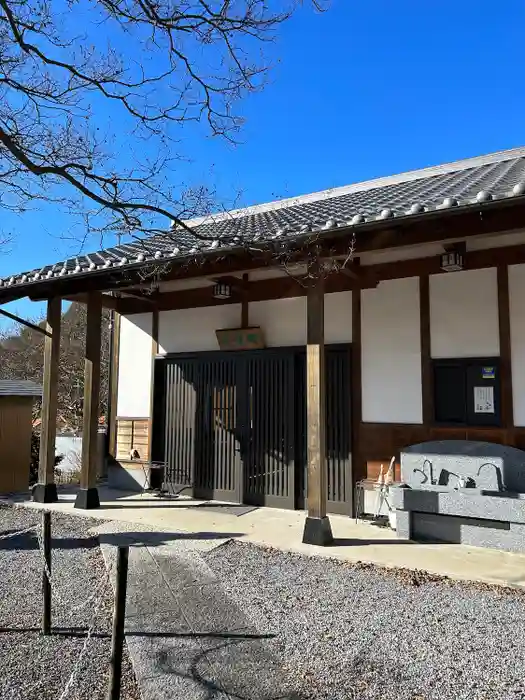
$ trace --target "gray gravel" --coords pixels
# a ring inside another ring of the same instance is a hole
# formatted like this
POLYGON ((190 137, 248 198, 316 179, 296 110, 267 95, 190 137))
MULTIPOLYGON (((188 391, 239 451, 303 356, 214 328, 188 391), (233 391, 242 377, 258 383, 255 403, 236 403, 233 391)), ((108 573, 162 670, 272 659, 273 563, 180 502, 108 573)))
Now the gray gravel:
MULTIPOLYGON (((94 604, 78 612, 70 610, 89 597, 105 575, 105 568, 97 541, 87 533, 96 523, 92 519, 52 514, 53 552, 53 577, 56 581, 56 588, 65 605, 54 602, 52 618, 54 633, 48 637, 40 635, 41 613, 41 561, 36 539, 30 534, 0 541, 0 568, 1 584, 0 607, 0 697, 13 700, 59 699, 76 663, 85 641, 85 629, 93 622, 94 604)), ((102 590, 102 601, 97 618, 94 637, 90 641, 86 654, 67 699, 104 700, 107 690, 113 593, 108 582, 102 590)), ((0 535, 9 531, 20 530, 40 522, 41 514, 34 510, 0 506, 0 535)), ((126 653, 122 700, 136 700, 140 697, 129 659, 126 653)))
POLYGON ((393 572, 370 566, 351 565, 323 558, 313 558, 231 542, 203 556, 206 562, 219 577, 224 588, 237 602, 261 632, 275 634, 276 651, 282 655, 299 697, 339 700, 518 700, 525 698, 525 597, 522 593, 495 587, 465 584, 409 572, 393 572))

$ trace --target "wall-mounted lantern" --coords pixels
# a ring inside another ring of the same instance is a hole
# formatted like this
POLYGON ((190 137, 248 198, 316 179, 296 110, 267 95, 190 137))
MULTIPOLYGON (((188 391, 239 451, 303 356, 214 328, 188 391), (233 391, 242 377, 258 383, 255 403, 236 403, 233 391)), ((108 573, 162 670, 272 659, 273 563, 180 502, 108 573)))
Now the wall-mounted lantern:
POLYGON ((232 288, 229 284, 222 282, 217 282, 213 288, 213 295, 215 299, 224 300, 229 299, 232 295, 232 288))
POLYGON ((463 270, 463 257, 462 252, 455 250, 445 252, 441 256, 441 269, 447 272, 459 271, 463 270))

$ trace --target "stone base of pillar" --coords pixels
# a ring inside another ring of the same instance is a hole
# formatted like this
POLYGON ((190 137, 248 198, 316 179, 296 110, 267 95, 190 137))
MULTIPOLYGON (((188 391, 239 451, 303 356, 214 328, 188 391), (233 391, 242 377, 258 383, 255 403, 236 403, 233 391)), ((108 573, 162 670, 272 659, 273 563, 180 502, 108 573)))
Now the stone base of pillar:
POLYGON ((32 501, 40 503, 51 503, 58 502, 58 497, 56 484, 54 483, 44 484, 38 483, 33 486, 32 491, 32 501))
POLYGON ((74 507, 80 509, 94 509, 100 507, 100 503, 98 491, 99 490, 96 487, 85 489, 80 489, 76 497, 75 503, 74 507))
POLYGON ((328 546, 332 545, 334 541, 329 518, 325 516, 321 518, 309 517, 306 518, 302 543, 320 546, 328 546))

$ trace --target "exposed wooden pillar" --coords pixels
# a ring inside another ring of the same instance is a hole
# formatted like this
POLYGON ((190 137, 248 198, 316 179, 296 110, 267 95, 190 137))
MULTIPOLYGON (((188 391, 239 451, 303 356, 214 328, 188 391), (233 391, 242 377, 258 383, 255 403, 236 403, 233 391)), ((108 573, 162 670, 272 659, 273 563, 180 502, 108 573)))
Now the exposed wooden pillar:
MULTIPOLYGON (((358 481, 366 477, 366 465, 363 459, 361 444, 362 402, 362 354, 361 331, 361 289, 355 287, 352 291, 352 365, 351 370, 352 374, 351 397, 352 435, 352 493, 354 484, 358 481)), ((354 503, 351 508, 356 508, 354 503)))
POLYGON ((514 427, 512 380, 511 351, 510 324, 509 289, 508 274, 508 266, 500 263, 497 268, 498 307, 499 329, 500 359, 500 369, 501 375, 500 379, 501 391, 501 409, 502 427, 509 429, 514 427))
POLYGON ((324 280, 318 263, 312 269, 312 279, 307 294, 307 376, 306 380, 307 400, 307 452, 308 466, 307 489, 308 514, 306 519, 303 536, 303 543, 325 546, 332 544, 333 540, 330 522, 326 514, 327 504, 326 424, 325 377, 324 318, 324 280))
POLYGON ((433 421, 433 378, 431 356, 430 312, 429 283, 429 276, 425 275, 419 277, 420 309, 420 333, 421 367, 422 395, 422 419, 423 423, 426 427, 430 427, 433 421))
POLYGON ((116 312, 112 311, 111 345, 110 362, 110 380, 108 406, 108 423, 109 437, 108 441, 109 449, 109 453, 112 458, 116 460, 116 427, 118 388, 119 358, 120 354, 120 322, 121 316, 116 312))
POLYGON ((98 292, 89 293, 87 305, 87 317, 85 357, 82 456, 82 464, 80 480, 80 488, 75 503, 75 508, 92 509, 100 506, 97 484, 98 462, 99 458, 98 449, 99 397, 100 389, 101 338, 102 295, 98 292))
POLYGON ((159 313, 158 309, 154 309, 152 315, 152 332, 151 330, 152 348, 151 377, 150 404, 150 412, 148 426, 148 458, 152 460, 153 446, 152 440, 153 436, 153 425, 155 378, 155 359, 159 352, 159 313))
POLYGON ((47 302, 46 333, 44 344, 44 362, 42 407, 38 481, 33 490, 33 500, 42 503, 56 502, 58 500, 57 491, 54 479, 58 386, 59 376, 60 335, 62 303, 60 298, 51 298, 47 302))

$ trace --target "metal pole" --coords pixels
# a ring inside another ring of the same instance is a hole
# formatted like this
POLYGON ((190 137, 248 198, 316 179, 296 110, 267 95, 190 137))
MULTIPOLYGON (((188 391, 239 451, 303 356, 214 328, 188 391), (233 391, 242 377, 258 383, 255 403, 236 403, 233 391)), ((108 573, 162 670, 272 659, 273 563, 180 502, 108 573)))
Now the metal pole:
POLYGON ((114 611, 113 620, 112 643, 110 678, 107 700, 120 700, 122 669, 122 664, 124 641, 124 629, 128 570, 129 550, 128 546, 118 547, 116 585, 114 611))
POLYGON ((46 635, 51 635, 51 582, 46 571, 51 572, 51 513, 45 510, 42 514, 42 527, 43 555, 48 569, 44 568, 42 584, 43 596, 42 634, 46 635))

